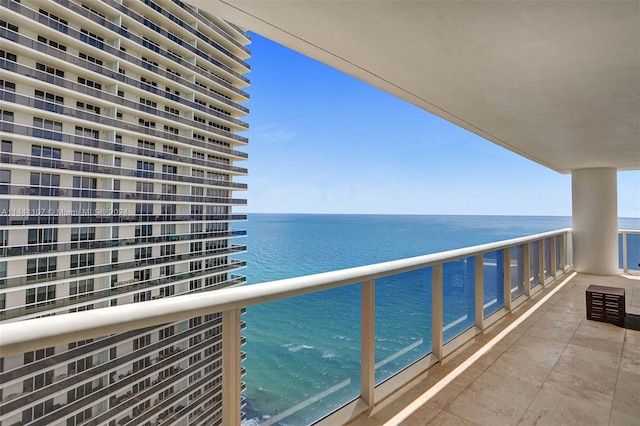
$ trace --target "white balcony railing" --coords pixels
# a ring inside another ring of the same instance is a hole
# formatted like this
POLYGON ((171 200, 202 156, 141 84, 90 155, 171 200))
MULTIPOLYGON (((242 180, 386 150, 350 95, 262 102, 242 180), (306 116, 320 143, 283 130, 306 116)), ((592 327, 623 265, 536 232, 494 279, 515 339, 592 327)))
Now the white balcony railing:
MULTIPOLYGON (((239 425, 241 421, 241 310, 246 307, 361 283, 360 364, 360 396, 352 401, 343 401, 344 406, 321 421, 327 424, 342 424, 366 410, 468 341, 572 267, 571 230, 565 229, 504 241, 416 257, 259 284, 222 289, 211 292, 180 296, 71 314, 0 324, 0 356, 5 357, 42 348, 178 321, 217 312, 222 313, 223 391, 223 416, 225 425, 239 425), (376 289, 382 279, 425 269, 429 269, 431 280, 430 306, 424 306, 424 311, 430 311, 431 352, 392 376, 376 382, 376 302, 376 289), (471 314, 452 319, 445 302, 452 266, 464 262, 465 285, 469 287, 471 314), (498 296, 487 303, 486 288, 492 288, 498 296), (485 274, 486 267, 496 272, 489 279, 485 274)), ((622 250, 626 265, 627 235, 640 231, 622 231, 622 250)))

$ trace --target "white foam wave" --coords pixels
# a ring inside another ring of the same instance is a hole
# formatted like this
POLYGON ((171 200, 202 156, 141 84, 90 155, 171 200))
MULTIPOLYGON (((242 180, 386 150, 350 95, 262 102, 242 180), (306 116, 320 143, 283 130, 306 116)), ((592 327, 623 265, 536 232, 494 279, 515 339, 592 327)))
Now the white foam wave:
POLYGON ((314 349, 314 346, 306 345, 304 345, 286 344, 285 347, 287 347, 289 352, 297 352, 304 349, 307 350, 314 349))
POLYGON ((324 350, 322 354, 322 358, 325 359, 327 359, 336 358, 336 354, 334 351, 328 350, 324 350))

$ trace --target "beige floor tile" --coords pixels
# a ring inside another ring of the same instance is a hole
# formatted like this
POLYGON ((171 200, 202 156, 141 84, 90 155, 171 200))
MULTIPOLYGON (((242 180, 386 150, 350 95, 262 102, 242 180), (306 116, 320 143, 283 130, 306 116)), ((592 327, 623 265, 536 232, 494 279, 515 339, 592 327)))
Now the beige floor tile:
POLYGON ((628 417, 633 417, 639 420, 638 423, 640 423, 640 375, 626 372, 620 369, 612 408, 612 418, 615 414, 621 418, 628 417))
POLYGON ((612 405, 612 413, 615 412, 621 415, 630 417, 634 417, 640 421, 640 397, 637 395, 631 395, 623 393, 617 393, 612 405))
POLYGON ((626 372, 624 370, 620 370, 618 374, 616 385, 616 389, 626 394, 630 394, 635 396, 636 398, 640 399, 640 375, 632 373, 626 372))
POLYGON ((586 336, 592 338, 615 342, 615 343, 622 344, 625 338, 625 329, 612 324, 595 321, 587 320, 580 324, 580 326, 576 331, 576 336, 586 336))
POLYGON ((569 425, 584 426, 588 425, 599 426, 606 425, 608 421, 610 409, 606 408, 599 404, 595 404, 566 396, 554 386, 546 386, 546 382, 534 399, 528 409, 539 413, 564 425, 569 425))
POLYGON ((608 425, 611 426, 637 426, 639 423, 639 419, 637 415, 633 416, 630 416, 615 410, 611 412, 610 419, 608 425))
POLYGON ((555 342, 548 339, 543 338, 539 337, 529 337, 520 339, 513 345, 510 348, 507 352, 508 353, 514 350, 524 349, 529 352, 541 351, 542 352, 547 352, 559 355, 564 351, 566 345, 561 343, 555 342))
POLYGON ((640 376, 636 375, 629 376, 621 371, 620 378, 627 376, 619 385, 616 391, 612 407, 611 414, 612 424, 622 424, 631 419, 635 419, 635 425, 640 424, 640 376))
POLYGON ((571 315, 564 313, 555 313, 547 312, 535 325, 535 326, 528 330, 527 334, 533 336, 545 338, 565 343, 569 341, 583 320, 582 316, 571 315))
POLYGON ((640 331, 636 330, 626 330, 625 337, 625 345, 632 345, 638 347, 640 347, 640 331))
POLYGON ((538 327, 555 327, 560 329, 571 330, 575 331, 580 325, 584 319, 581 317, 579 318, 570 316, 569 318, 564 318, 564 315, 560 314, 556 315, 551 315, 550 316, 549 313, 540 319, 536 325, 538 327))
POLYGON ((640 359, 640 346, 636 345, 633 345, 625 344, 623 348, 622 355, 622 359, 640 359))
POLYGON ((568 329, 570 330, 555 327, 536 324, 536 326, 531 328, 527 331, 526 336, 535 337, 539 337, 563 343, 568 343, 574 335, 575 329, 568 329))
POLYGON ((623 356, 620 365, 620 369, 626 372, 635 374, 640 376, 640 359, 636 356, 623 356))
POLYGON ((561 394, 566 397, 585 403, 602 406, 602 408, 608 410, 611 406, 614 395, 615 387, 615 382, 597 382, 588 377, 588 372, 584 372, 580 375, 576 374, 568 374, 552 371, 541 390, 545 390, 554 391, 561 394))
POLYGON ((469 388, 477 392, 486 394, 510 404, 519 406, 526 409, 534 398, 540 388, 534 385, 509 377, 489 371, 485 371, 480 377, 473 382, 469 388))
POLYGON ((602 365, 614 368, 618 368, 620 363, 621 353, 605 352, 598 349, 594 349, 581 345, 573 344, 573 338, 566 347, 562 355, 578 359, 595 364, 602 365))
POLYGON ((616 385, 618 373, 617 369, 612 367, 595 364, 578 359, 565 356, 562 355, 553 369, 553 373, 559 373, 574 376, 582 380, 586 384, 603 393, 610 394, 616 389, 616 385))
POLYGON ((568 295, 564 297, 556 303, 549 309, 548 313, 569 313, 573 316, 584 318, 586 311, 586 302, 585 297, 582 293, 581 295, 568 295))
POLYGON ((522 343, 515 344, 506 351, 504 355, 519 360, 521 365, 531 366, 532 365, 550 370, 554 366, 566 347, 566 343, 556 342, 558 341, 531 336, 522 343))
POLYGON ((581 313, 575 313, 573 308, 576 303, 574 302, 570 302, 568 303, 563 303, 560 305, 556 305, 550 310, 545 313, 540 319, 540 321, 548 321, 554 324, 569 324, 572 326, 577 326, 583 321, 584 317, 581 313), (560 309, 553 309, 558 308, 560 309))
POLYGON ((481 425, 493 426, 498 425, 516 425, 526 410, 525 408, 510 404, 484 393, 477 392, 470 389, 466 389, 447 406, 444 411, 481 425))
POLYGON ((552 366, 548 367, 540 367, 534 364, 528 364, 518 357, 515 357, 505 354, 493 363, 486 371, 490 371, 497 374, 513 378, 537 386, 542 386, 552 369, 552 366))
POLYGON ((431 426, 474 426, 478 424, 459 417, 446 411, 442 411, 432 420, 426 425, 431 426))
POLYGON ((615 355, 619 358, 622 352, 623 342, 621 341, 617 342, 611 340, 593 337, 585 334, 579 334, 577 330, 576 332, 570 341, 570 344, 590 349, 615 355))
POLYGON ((518 426, 562 426, 562 421, 551 418, 549 415, 530 410, 527 410, 518 424, 518 426))
POLYGON ((637 313, 640 308, 640 288, 632 288, 631 291, 627 290, 626 295, 626 300, 627 308, 635 313, 637 313))

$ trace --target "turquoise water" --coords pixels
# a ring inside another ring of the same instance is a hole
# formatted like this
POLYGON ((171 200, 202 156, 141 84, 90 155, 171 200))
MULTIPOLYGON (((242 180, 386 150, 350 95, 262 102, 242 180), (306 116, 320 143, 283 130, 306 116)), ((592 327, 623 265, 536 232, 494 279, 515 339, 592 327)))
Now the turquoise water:
MULTIPOLYGON (((244 316, 247 326, 244 331, 247 341, 243 349, 247 356, 243 364, 248 372, 244 375, 247 419, 261 419, 266 424, 294 425, 310 423, 359 394, 360 320, 360 284, 343 288, 248 308, 244 316)), ((562 217, 347 215, 250 214, 247 222, 237 226, 247 228, 247 283, 251 284, 404 258, 502 240, 570 227, 571 218, 562 217)), ((376 382, 382 381, 409 363, 430 352, 430 324, 431 270, 427 269, 378 280, 376 290, 376 382)), ((473 321, 473 314, 469 315, 469 286, 464 284, 471 265, 453 264, 444 273, 460 286, 445 294, 445 305, 458 307, 445 313, 445 323, 461 320, 444 333, 455 334, 459 328, 466 328, 465 321, 473 321)), ((619 227, 627 229, 640 229, 640 219, 622 219, 619 227)))

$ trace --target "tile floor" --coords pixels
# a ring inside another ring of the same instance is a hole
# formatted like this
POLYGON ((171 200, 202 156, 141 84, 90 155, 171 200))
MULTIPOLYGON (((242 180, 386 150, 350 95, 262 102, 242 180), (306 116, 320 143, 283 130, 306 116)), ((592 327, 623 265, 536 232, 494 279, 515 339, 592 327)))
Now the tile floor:
MULTIPOLYGON (((578 274, 504 338, 433 397, 396 423, 409 426, 420 425, 623 425, 640 426, 640 332, 586 319, 585 290, 591 284, 626 288, 627 312, 640 313, 640 277, 605 277, 578 274)), ((432 368, 395 395, 382 402, 372 412, 363 414, 350 424, 356 426, 382 425, 391 419, 398 419, 397 414, 533 306, 555 287, 551 287, 540 292, 461 351, 432 368)))

